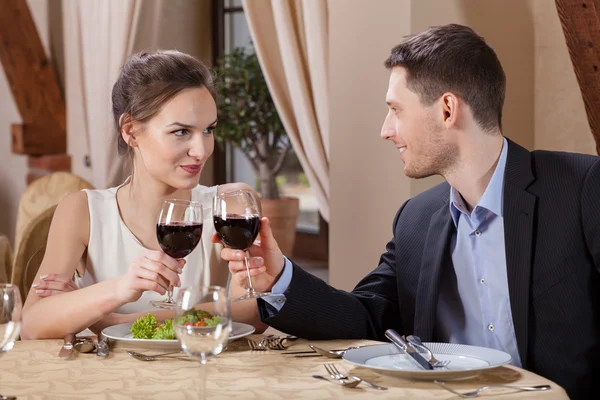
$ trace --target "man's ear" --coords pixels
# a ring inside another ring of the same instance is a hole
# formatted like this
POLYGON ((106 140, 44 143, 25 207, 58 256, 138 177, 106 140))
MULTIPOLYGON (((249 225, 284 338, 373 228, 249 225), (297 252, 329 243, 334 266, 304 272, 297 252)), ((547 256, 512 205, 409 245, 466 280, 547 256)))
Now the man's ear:
POLYGON ((126 143, 131 147, 137 147, 137 143, 135 135, 135 121, 133 121, 130 114, 124 112, 119 119, 120 133, 125 143, 126 143))
POLYGON ((449 128, 455 127, 458 120, 458 116, 460 109, 460 104, 457 97, 452 93, 448 92, 443 94, 441 98, 442 105, 443 119, 443 124, 446 129, 451 129, 449 128))

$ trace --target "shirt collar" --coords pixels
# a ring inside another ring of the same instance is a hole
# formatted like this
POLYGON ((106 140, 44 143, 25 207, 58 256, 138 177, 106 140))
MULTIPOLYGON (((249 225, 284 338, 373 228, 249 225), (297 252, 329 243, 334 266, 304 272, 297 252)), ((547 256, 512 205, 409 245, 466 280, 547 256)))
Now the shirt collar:
MULTIPOLYGON (((508 146, 506 138, 504 137, 502 150, 495 170, 489 183, 483 195, 478 203, 472 211, 476 212, 478 208, 483 208, 493 213, 498 216, 503 216, 503 190, 504 174, 506 165, 508 146)), ((451 186, 450 197, 450 202, 449 206, 455 226, 458 226, 458 222, 461 212, 466 213, 466 206, 459 192, 451 186)))

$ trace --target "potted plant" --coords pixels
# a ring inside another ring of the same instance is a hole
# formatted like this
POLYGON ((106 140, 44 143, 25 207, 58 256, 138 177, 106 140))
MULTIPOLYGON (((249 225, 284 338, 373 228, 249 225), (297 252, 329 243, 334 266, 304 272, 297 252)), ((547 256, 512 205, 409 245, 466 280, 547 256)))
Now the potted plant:
POLYGON ((217 77, 216 89, 219 114, 219 128, 215 138, 221 148, 228 142, 239 148, 248 159, 257 177, 258 185, 257 189, 261 196, 262 213, 269 218, 275 236, 284 254, 291 255, 295 239, 296 223, 299 212, 299 202, 297 198, 280 196, 277 177, 291 148, 291 143, 280 119, 264 78, 256 54, 240 46, 221 59, 215 69, 217 77))

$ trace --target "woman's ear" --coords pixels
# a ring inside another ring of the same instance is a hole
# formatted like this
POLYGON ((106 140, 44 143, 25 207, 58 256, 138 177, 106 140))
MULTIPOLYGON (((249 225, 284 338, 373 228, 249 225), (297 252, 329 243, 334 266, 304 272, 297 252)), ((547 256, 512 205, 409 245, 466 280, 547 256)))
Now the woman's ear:
POLYGON ((124 112, 119 119, 120 133, 125 143, 126 143, 131 147, 137 147, 137 144, 135 134, 135 123, 132 119, 130 114, 124 112))

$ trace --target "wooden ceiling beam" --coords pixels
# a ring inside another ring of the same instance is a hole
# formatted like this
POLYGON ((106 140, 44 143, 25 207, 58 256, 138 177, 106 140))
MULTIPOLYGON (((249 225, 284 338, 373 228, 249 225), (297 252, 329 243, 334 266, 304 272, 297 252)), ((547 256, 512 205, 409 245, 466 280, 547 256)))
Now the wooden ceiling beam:
POLYGON ((47 57, 26 0, 2 0, 0 16, 0 59, 15 102, 22 119, 22 124, 11 125, 12 149, 14 153, 32 155, 66 153, 66 114, 65 103, 53 65, 47 57))
POLYGON ((570 56, 581 91, 590 128, 595 140, 597 154, 600 154, 600 14, 600 0, 555 0, 556 6, 570 56))

